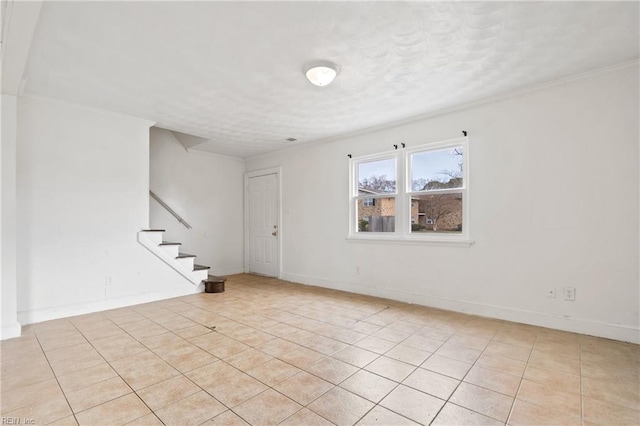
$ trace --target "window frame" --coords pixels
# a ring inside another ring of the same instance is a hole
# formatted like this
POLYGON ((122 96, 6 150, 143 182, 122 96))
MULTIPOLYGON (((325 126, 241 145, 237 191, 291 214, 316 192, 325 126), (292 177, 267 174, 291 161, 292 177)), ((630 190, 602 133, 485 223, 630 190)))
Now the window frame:
POLYGON ((393 198, 395 203, 395 223, 393 232, 366 232, 366 234, 379 235, 398 235, 398 203, 399 187, 402 176, 398 168, 399 164, 398 158, 394 151, 388 151, 382 153, 367 155, 352 159, 350 159, 350 199, 349 203, 350 207, 349 212, 349 235, 361 235, 363 232, 358 231, 358 222, 357 215, 358 209, 357 205, 359 200, 370 199, 378 199, 393 198), (396 191, 393 193, 359 195, 359 186, 358 165, 364 163, 386 160, 394 160, 396 176, 396 191))
POLYGON ((469 245, 473 243, 470 239, 470 207, 469 203, 470 173, 469 137, 463 137, 423 144, 413 147, 354 157, 349 160, 349 231, 347 240, 355 242, 384 242, 454 244, 469 245), (455 146, 461 146, 464 151, 462 177, 464 185, 460 188, 452 188, 423 191, 412 191, 412 155, 423 152, 438 151, 455 146), (432 194, 446 194, 449 193, 462 193, 462 229, 460 233, 425 233, 411 232, 411 198, 417 195, 432 194), (358 164, 391 158, 395 159, 396 173, 396 194, 390 194, 358 196, 358 164), (357 225, 357 203, 360 198, 390 198, 395 197, 395 232, 359 232, 357 225))

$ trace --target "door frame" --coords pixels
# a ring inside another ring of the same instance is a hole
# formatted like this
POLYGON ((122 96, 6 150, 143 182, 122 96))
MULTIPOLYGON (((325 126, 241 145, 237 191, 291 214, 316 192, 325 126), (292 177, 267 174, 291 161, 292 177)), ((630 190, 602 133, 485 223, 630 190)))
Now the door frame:
POLYGON ((278 233, 276 253, 278 257, 277 262, 277 273, 276 278, 281 278, 282 270, 282 238, 283 234, 282 219, 282 167, 278 166, 249 172, 245 172, 244 177, 244 269, 245 273, 249 273, 249 260, 250 256, 249 249, 250 245, 249 240, 250 235, 249 230, 249 179, 272 174, 276 175, 277 185, 277 219, 278 233))

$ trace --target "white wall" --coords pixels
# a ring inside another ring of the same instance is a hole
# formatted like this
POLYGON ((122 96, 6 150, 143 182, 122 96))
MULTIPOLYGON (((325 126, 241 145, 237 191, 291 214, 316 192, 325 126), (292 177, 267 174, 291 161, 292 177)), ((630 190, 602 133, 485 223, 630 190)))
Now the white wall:
POLYGON ((1 313, 0 339, 4 339, 19 336, 21 328, 17 320, 17 303, 16 246, 17 242, 16 231, 16 163, 17 97, 2 94, 1 111, 2 115, 1 122, 0 171, 1 176, 0 185, 0 277, 1 299, 0 307, 1 313))
POLYGON ((17 199, 18 205, 18 308, 20 322, 27 323, 190 293, 197 289, 138 243, 136 239, 138 231, 148 226, 149 152, 149 123, 127 117, 41 99, 21 97, 18 102, 17 199))
POLYGON ((639 199, 638 148, 638 64, 600 74, 573 80, 428 119, 329 142, 282 151, 248 160, 245 166, 247 171, 283 166, 283 279, 381 296, 404 301, 630 341, 639 342, 638 203, 639 199), (470 135, 470 205, 471 247, 456 247, 348 242, 348 154, 361 155, 390 150, 392 145, 403 141, 409 146, 458 137, 463 129, 470 135), (576 302, 545 298, 547 286, 576 288, 576 302))
POLYGON ((154 199, 150 199, 150 227, 158 229, 166 229, 165 240, 183 243, 180 251, 197 255, 196 263, 211 266, 210 274, 225 275, 243 272, 243 181, 244 165, 243 160, 203 153, 187 152, 170 131, 152 127, 150 135, 150 189, 191 225, 193 229, 187 229, 172 216, 154 199))

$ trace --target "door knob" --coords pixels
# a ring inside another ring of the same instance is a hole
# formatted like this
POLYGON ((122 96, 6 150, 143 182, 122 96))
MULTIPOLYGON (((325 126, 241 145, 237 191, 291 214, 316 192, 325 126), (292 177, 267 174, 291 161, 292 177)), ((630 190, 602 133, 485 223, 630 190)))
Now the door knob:
POLYGON ((272 236, 275 236, 273 237, 277 236, 277 231, 273 231, 272 234, 272 236))

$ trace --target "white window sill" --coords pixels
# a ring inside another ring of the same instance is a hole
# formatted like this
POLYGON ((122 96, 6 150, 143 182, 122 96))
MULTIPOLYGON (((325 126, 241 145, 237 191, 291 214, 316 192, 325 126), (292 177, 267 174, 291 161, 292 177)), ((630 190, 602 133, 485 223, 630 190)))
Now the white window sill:
POLYGON ((404 238, 392 236, 385 236, 371 235, 359 236, 350 236, 345 239, 350 243, 389 244, 427 245, 446 246, 469 246, 474 245, 475 241, 463 238, 404 238))

